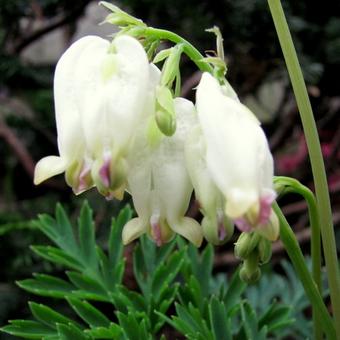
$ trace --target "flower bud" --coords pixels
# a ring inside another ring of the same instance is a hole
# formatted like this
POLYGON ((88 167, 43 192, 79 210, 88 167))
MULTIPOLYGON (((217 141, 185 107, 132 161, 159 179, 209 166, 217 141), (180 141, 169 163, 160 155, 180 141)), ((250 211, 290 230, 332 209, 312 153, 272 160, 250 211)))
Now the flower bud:
POLYGON ((171 136, 175 133, 176 129, 176 122, 175 115, 176 117, 174 106, 174 101, 171 92, 168 87, 162 86, 157 87, 156 100, 156 116, 155 116, 157 124, 160 130, 163 134, 167 136, 171 136))
POLYGON ((271 258, 272 254, 272 244, 268 239, 261 237, 257 247, 260 262, 263 264, 268 263, 271 258))
POLYGON ((260 279, 261 273, 260 269, 258 265, 258 255, 256 251, 254 251, 244 262, 239 273, 241 280, 245 282, 250 284, 255 283, 260 279))
POLYGON ((168 136, 172 136, 174 133, 176 129, 176 122, 173 116, 166 111, 162 110, 156 112, 156 114, 155 118, 159 129, 164 135, 168 136))
POLYGON ((253 232, 251 233, 245 232, 240 235, 238 240, 235 244, 234 252, 236 257, 242 259, 246 260, 258 245, 259 241, 260 241, 260 237, 257 233, 253 232))
POLYGON ((264 224, 261 224, 257 226, 256 231, 257 232, 264 237, 270 241, 275 241, 278 239, 280 231, 280 224, 278 218, 276 214, 273 210, 271 210, 268 222, 264 224))
POLYGON ((112 12, 112 13, 107 16, 104 22, 104 23, 108 23, 122 27, 131 25, 134 26, 145 26, 145 25, 142 20, 136 18, 127 13, 127 12, 123 11, 118 7, 112 4, 105 1, 101 1, 99 4, 103 6, 112 12))

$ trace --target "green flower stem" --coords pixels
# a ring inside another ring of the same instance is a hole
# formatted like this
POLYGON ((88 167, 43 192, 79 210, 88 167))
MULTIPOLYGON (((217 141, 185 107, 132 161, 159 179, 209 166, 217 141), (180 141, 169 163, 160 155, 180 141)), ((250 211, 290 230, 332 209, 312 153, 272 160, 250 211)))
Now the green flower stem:
POLYGON ((193 61, 202 72, 206 72, 213 73, 213 68, 207 63, 203 60, 204 56, 189 42, 185 39, 178 35, 170 31, 151 27, 144 27, 142 34, 149 37, 151 36, 157 39, 162 40, 168 40, 174 43, 179 44, 183 44, 184 48, 183 50, 186 55, 193 61))
POLYGON ((317 206, 320 220, 322 224, 321 232, 329 285, 333 312, 338 339, 340 339, 340 276, 336 250, 336 246, 327 180, 320 143, 314 118, 306 87, 304 81, 301 69, 283 10, 281 5, 280 0, 268 0, 269 5, 284 56, 296 98, 303 126, 310 157, 315 186, 317 206))
POLYGON ((290 258, 299 278, 301 281, 307 296, 312 304, 314 310, 318 310, 318 314, 320 323, 319 323, 327 337, 330 340, 336 339, 336 333, 333 321, 329 314, 321 296, 310 274, 298 242, 295 235, 282 212, 277 203, 273 203, 273 208, 280 222, 280 237, 290 258))
MULTIPOLYGON (((312 268, 312 275, 313 279, 316 284, 322 297, 321 270, 321 245, 320 230, 319 219, 315 197, 312 191, 295 179, 289 177, 275 176, 274 182, 278 188, 278 192, 280 193, 280 196, 291 192, 299 194, 304 197, 307 203, 311 228, 311 246, 312 268), (279 191, 283 187, 282 193, 279 191)), ((313 314, 314 336, 314 340, 322 339, 322 335, 321 324, 318 310, 313 307, 313 314)))
POLYGON ((276 176, 274 179, 274 183, 280 187, 284 185, 284 189, 282 193, 278 192, 282 195, 289 193, 296 193, 302 196, 306 200, 308 207, 309 217, 311 228, 311 252, 313 265, 312 270, 313 279, 318 286, 320 293, 322 288, 321 283, 321 255, 320 242, 321 244, 320 231, 319 220, 316 202, 315 197, 312 191, 297 180, 293 178, 281 176, 276 176))

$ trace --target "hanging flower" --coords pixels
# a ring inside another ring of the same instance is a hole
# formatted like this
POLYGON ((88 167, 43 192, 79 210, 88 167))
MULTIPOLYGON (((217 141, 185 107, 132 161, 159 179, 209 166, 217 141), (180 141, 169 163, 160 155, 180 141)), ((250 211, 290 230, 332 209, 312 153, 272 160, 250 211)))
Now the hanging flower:
POLYGON ((226 215, 224 211, 225 200, 221 192, 214 183, 207 166, 206 159, 206 147, 202 132, 197 119, 197 124, 192 129, 187 140, 185 148, 186 154, 186 161, 188 172, 194 188, 196 197, 200 205, 200 209, 204 217, 201 223, 204 236, 207 240, 209 242, 215 245, 219 245, 224 243, 229 240, 233 233, 234 226, 230 219, 226 215))
POLYGON ((138 217, 131 220, 126 224, 123 230, 123 242, 126 244, 137 238, 143 233, 147 233, 159 246, 171 240, 175 233, 182 235, 198 247, 202 241, 202 234, 200 225, 193 219, 184 216, 189 204, 193 189, 185 166, 184 145, 186 137, 195 117, 195 109, 192 103, 182 98, 177 98, 173 101, 176 115, 176 132, 170 137, 157 133, 158 129, 153 114, 147 122, 148 128, 141 126, 136 137, 131 160, 129 158, 130 170, 128 177, 128 189, 131 194, 138 217))
POLYGON ((75 193, 79 193, 95 185, 100 192, 108 198, 122 196, 125 187, 127 167, 126 156, 133 139, 134 130, 142 118, 146 100, 150 69, 146 54, 141 44, 132 37, 121 35, 114 39, 111 45, 107 40, 93 36, 84 37, 73 44, 63 55, 57 64, 54 82, 54 88, 56 119, 58 135, 58 145, 60 156, 48 156, 39 161, 36 167, 34 183, 38 184, 50 177, 65 171, 67 183, 73 188, 75 193))
POLYGON ((248 232, 254 229, 272 241, 278 237, 278 220, 271 207, 276 195, 273 189, 273 160, 269 148, 267 140, 258 120, 251 111, 239 102, 225 95, 217 80, 208 73, 204 73, 197 89, 196 100, 198 115, 206 147, 206 164, 213 181, 225 198, 225 214, 232 219, 240 230, 248 232))

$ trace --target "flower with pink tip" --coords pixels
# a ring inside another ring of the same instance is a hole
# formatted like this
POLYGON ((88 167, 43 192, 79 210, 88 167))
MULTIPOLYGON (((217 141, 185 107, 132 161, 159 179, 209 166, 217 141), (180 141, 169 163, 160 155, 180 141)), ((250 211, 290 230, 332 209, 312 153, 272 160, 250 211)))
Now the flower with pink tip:
POLYGON ((241 231, 250 231, 255 230, 271 240, 277 239, 279 231, 277 218, 271 207, 276 195, 273 189, 273 159, 269 149, 267 140, 258 120, 250 110, 238 101, 225 95, 222 88, 216 79, 208 73, 204 73, 197 89, 196 98, 196 103, 200 125, 206 145, 206 152, 205 157, 208 169, 213 181, 225 198, 225 213, 241 231))

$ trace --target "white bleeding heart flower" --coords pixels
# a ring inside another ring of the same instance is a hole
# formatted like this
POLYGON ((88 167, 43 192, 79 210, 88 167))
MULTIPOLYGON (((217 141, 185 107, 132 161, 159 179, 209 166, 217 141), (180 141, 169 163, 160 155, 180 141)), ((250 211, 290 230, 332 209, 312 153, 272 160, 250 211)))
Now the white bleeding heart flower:
POLYGON ((204 73, 197 89, 196 96, 196 103, 199 120, 206 146, 206 164, 213 181, 225 198, 225 214, 232 219, 238 228, 242 231, 250 231, 255 230, 271 240, 278 238, 279 229, 277 218, 271 207, 276 195, 273 189, 273 161, 266 137, 257 119, 249 109, 236 100, 225 95, 218 81, 208 73, 204 73))
POLYGON ((231 221, 224 212, 225 200, 222 194, 213 181, 213 180, 207 167, 206 158, 206 147, 202 132, 197 119, 197 124, 192 129, 189 134, 185 147, 186 162, 189 175, 195 191, 196 198, 200 205, 200 209, 204 217, 201 223, 204 236, 207 240, 209 242, 215 245, 219 245, 224 243, 230 239, 233 234, 234 227, 231 221))
MULTIPOLYGON (((171 240, 176 232, 198 246, 202 243, 202 233, 200 225, 194 219, 184 216, 189 204, 193 188, 185 164, 184 146, 185 140, 195 118, 195 108, 191 102, 182 98, 175 98, 174 103, 176 118, 176 131, 172 137, 161 135, 155 138, 146 133, 146 128, 141 126, 137 134, 131 160, 129 160, 130 170, 128 178, 128 189, 131 193, 138 216, 127 223, 123 230, 123 242, 126 244, 137 238, 143 233, 147 233, 159 246, 171 240)), ((156 123, 153 127, 157 128, 156 123)))
POLYGON ((120 35, 110 44, 107 40, 94 36, 87 36, 74 43, 63 55, 57 64, 54 82, 54 88, 56 119, 58 135, 58 145, 60 156, 52 156, 46 157, 39 161, 36 167, 34 183, 38 184, 50 177, 65 171, 68 184, 72 187, 75 193, 79 193, 95 185, 102 194, 109 198, 121 196, 125 187, 127 167, 126 162, 126 156, 133 139, 135 129, 142 118, 146 100, 150 70, 147 56, 141 44, 135 39, 129 36, 120 35))

